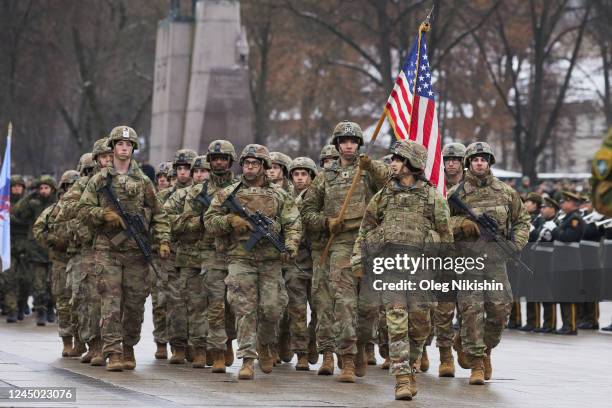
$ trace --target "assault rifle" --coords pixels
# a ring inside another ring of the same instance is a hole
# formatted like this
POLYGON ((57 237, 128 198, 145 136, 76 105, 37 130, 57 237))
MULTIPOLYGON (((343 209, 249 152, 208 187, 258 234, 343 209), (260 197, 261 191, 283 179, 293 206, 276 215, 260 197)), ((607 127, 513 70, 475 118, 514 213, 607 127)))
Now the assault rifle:
POLYGON ((134 240, 145 259, 153 269, 158 279, 162 279, 153 261, 153 254, 152 249, 147 239, 146 240, 147 232, 142 217, 138 215, 133 215, 126 212, 115 195, 111 187, 112 177, 109 173, 107 176, 105 185, 98 190, 104 193, 108 199, 113 205, 123 221, 127 235, 134 240))
MULTIPOLYGON (((270 230, 275 221, 258 211, 252 213, 239 203, 235 196, 235 194, 238 189, 237 187, 227 198, 223 203, 228 209, 242 218, 247 220, 251 225, 253 230, 248 240, 242 244, 249 253, 253 248, 261 239, 265 239, 275 247, 281 254, 287 252, 284 242, 284 238, 282 234, 277 234, 270 230)), ((304 272, 294 260, 294 265, 302 272, 304 272)))
POLYGON ((515 263, 521 269, 528 272, 532 275, 534 275, 534 271, 520 258, 520 252, 513 243, 507 240, 500 235, 497 222, 487 214, 483 214, 479 216, 459 198, 457 191, 448 198, 448 203, 460 210, 476 223, 477 223, 484 236, 497 245, 508 259, 515 263))

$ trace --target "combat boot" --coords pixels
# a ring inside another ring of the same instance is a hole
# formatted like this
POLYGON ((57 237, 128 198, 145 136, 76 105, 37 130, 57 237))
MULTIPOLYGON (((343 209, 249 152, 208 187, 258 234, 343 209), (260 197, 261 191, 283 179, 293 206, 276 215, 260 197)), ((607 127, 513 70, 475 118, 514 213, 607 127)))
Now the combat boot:
POLYGON ((258 353, 259 367, 262 372, 267 374, 272 372, 274 361, 274 357, 270 350, 268 345, 259 347, 258 353))
POLYGON ((415 367, 412 367, 411 372, 409 375, 410 379, 410 388, 412 396, 413 397, 417 395, 417 388, 416 375, 415 375, 417 371, 415 367))
POLYGON ((115 372, 123 371, 123 363, 121 353, 110 353, 108 357, 108 363, 106 367, 107 372, 108 371, 117 371, 115 372))
POLYGON ((427 372, 429 368, 429 362, 426 345, 423 348, 422 355, 420 359, 420 364, 419 368, 421 372, 427 372))
POLYGON ((412 395, 411 386, 410 375, 403 374, 405 375, 396 375, 395 396, 395 400, 412 400, 412 395))
POLYGON ((131 346, 123 344, 123 369, 126 370, 134 370, 136 366, 136 364, 133 346, 131 346))
POLYGON ((205 368, 208 355, 213 353, 208 353, 206 352, 206 348, 202 347, 194 347, 193 354, 192 368, 205 368))
POLYGON ((63 344, 62 357, 68 357, 70 352, 71 351, 73 347, 72 336, 63 336, 62 339, 63 344))
POLYGON ((366 344, 365 348, 367 363, 367 365, 376 365, 377 363, 375 355, 374 347, 374 343, 370 342, 366 344))
POLYGON ((81 355, 87 351, 86 345, 77 337, 74 340, 74 344, 72 350, 68 353, 68 357, 81 357, 81 355))
POLYGON ((485 352, 486 353, 483 361, 484 371, 484 379, 486 380, 490 380, 492 376, 491 352, 491 349, 487 348, 485 352))
POLYGON ((306 353, 298 353, 298 361, 296 365, 296 370, 299 371, 309 371, 309 367, 308 354, 306 353))
POLYGON ((241 368, 239 371, 238 379, 242 380, 252 380, 254 377, 254 359, 252 358, 243 358, 243 363, 241 368))
POLYGON ((309 341, 308 350, 308 360, 310 364, 318 364, 319 354, 317 349, 316 340, 312 339, 309 341))
POLYGON ((47 322, 47 320, 46 311, 42 310, 38 310, 37 313, 37 326, 45 326, 47 322))
POLYGON ((317 374, 320 375, 333 375, 334 369, 334 360, 333 353, 330 351, 325 351, 323 354, 323 360, 322 364, 318 370, 317 374))
POLYGON ((225 373, 226 371, 226 365, 224 352, 220 350, 211 350, 206 354, 210 353, 212 355, 213 359, 212 372, 215 373, 225 373))
POLYGON ((96 336, 91 342, 94 353, 91 360, 90 365, 93 366, 103 366, 107 363, 103 356, 102 349, 102 343, 100 338, 96 336))
POLYGON ((283 362, 288 363, 292 360, 294 353, 291 349, 290 344, 290 340, 289 335, 285 334, 280 337, 278 345, 278 353, 280 358, 283 362))
POLYGON ((12 312, 7 315, 6 320, 7 323, 15 323, 19 320, 22 320, 23 318, 22 319, 18 319, 18 313, 16 312, 12 312))
POLYGON ((469 360, 469 358, 465 352, 463 351, 462 346, 461 339, 459 334, 456 334, 453 340, 453 347, 457 353, 458 360, 458 364, 459 364, 461 368, 468 369, 472 368, 471 367, 469 360))
MULTIPOLYGON (((367 367, 367 363, 365 349, 365 344, 357 343, 357 353, 355 357, 355 364, 354 362, 355 369, 354 369, 356 377, 361 377, 365 376, 367 367)), ((344 365, 344 360, 343 363, 344 365)))
POLYGON ((439 377, 455 377, 455 371, 454 360, 451 349, 450 347, 440 347, 439 350, 440 356, 439 377))
POLYGON ((193 346, 189 345, 188 345, 185 350, 185 358, 187 362, 193 362, 193 356, 194 350, 193 346))
POLYGON ((342 370, 338 378, 338 382, 355 383, 355 355, 349 354, 341 355, 342 363, 342 370))
POLYGON ((170 364, 185 364, 185 349, 187 349, 183 346, 173 346, 173 353, 169 361, 170 364))
POLYGON ((87 345, 88 348, 87 353, 81 356, 80 361, 82 363, 89 364, 95 353, 94 349, 93 344, 92 342, 88 342, 87 345))
POLYGON ((167 347, 167 343, 157 342, 156 345, 155 359, 164 359, 164 360, 168 358, 167 347))
POLYGON ((484 385, 485 381, 484 374, 484 366, 482 357, 475 357, 473 356, 470 358, 471 362, 471 373, 469 381, 469 385, 484 385))
POLYGON ((234 361, 234 354, 233 350, 232 341, 230 338, 226 343, 226 349, 224 353, 225 362, 225 366, 228 367, 232 365, 234 361))

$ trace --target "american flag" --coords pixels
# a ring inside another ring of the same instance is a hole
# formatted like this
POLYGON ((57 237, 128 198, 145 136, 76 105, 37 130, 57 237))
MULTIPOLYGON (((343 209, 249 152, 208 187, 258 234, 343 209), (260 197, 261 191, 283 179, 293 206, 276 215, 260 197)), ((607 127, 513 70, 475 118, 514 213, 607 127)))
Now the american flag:
POLYGON ((431 84, 431 72, 428 60, 425 38, 423 34, 421 38, 420 59, 417 69, 418 36, 397 78, 393 89, 386 104, 387 116, 397 138, 413 140, 427 148, 428 154, 425 175, 442 195, 446 195, 443 164, 441 153, 441 141, 438 126, 435 93, 431 84), (414 94, 416 80, 416 96, 414 94))

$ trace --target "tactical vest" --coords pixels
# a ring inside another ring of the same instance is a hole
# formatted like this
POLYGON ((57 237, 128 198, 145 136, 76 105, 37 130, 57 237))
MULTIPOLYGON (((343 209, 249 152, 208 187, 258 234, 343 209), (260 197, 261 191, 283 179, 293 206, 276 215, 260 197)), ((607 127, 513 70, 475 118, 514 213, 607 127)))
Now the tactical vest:
POLYGON ((508 235, 511 225, 510 215, 512 202, 512 196, 505 191, 504 186, 501 181, 494 179, 490 185, 479 187, 475 186, 469 182, 462 183, 458 188, 460 197, 465 204, 473 210, 475 214, 480 215, 485 213, 493 218, 497 222, 499 229, 501 235, 507 238, 511 238, 508 235))
MULTIPOLYGON (((325 171, 325 187, 324 212, 325 217, 330 218, 337 217, 344 202, 347 193, 351 185, 355 172, 360 170, 357 165, 341 168, 340 166, 325 171)), ((373 195, 373 193, 370 188, 371 182, 370 178, 367 172, 362 172, 356 187, 351 197, 344 217, 345 223, 349 228, 355 225, 359 227, 360 221, 364 215, 367 204, 373 195)))

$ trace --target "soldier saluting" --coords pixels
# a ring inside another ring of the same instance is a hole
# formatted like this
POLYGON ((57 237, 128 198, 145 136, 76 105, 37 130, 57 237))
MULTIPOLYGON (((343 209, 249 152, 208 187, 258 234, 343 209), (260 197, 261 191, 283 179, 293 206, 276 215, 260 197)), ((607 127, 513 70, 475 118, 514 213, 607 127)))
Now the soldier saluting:
POLYGON ((112 371, 133 370, 136 365, 133 347, 139 342, 144 313, 144 303, 150 291, 149 266, 145 257, 138 247, 134 238, 125 233, 125 222, 119 214, 120 210, 102 190, 106 187, 113 193, 126 213, 144 219, 145 207, 151 210, 151 228, 155 238, 159 243, 159 256, 164 259, 169 256, 170 228, 166 215, 156 197, 153 183, 139 168, 136 162, 132 158, 134 150, 138 148, 138 141, 136 131, 128 126, 117 126, 111 132, 108 139, 108 144, 113 150, 113 165, 102 169, 90 179, 79 201, 79 214, 83 222, 90 224, 95 230, 94 246, 97 282, 97 288, 101 298, 101 330, 104 356, 108 358, 107 370, 112 371))

